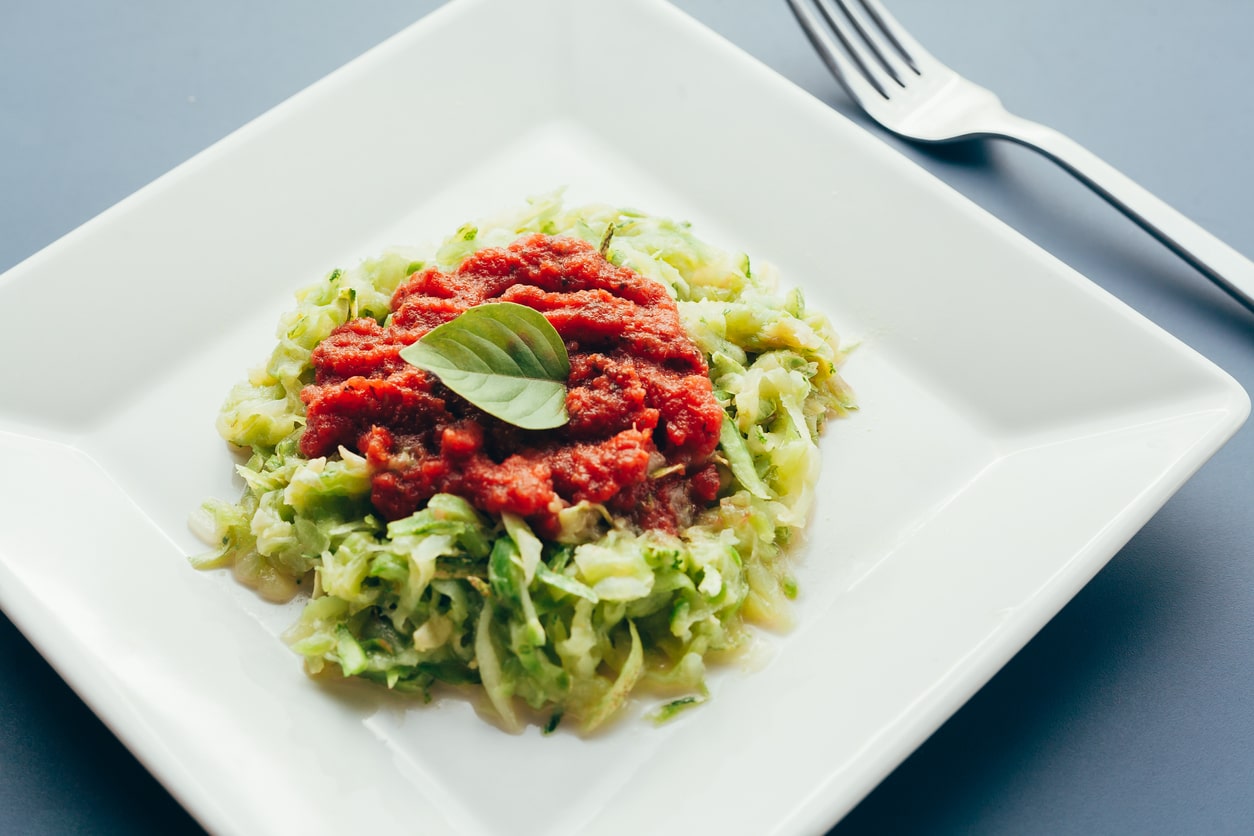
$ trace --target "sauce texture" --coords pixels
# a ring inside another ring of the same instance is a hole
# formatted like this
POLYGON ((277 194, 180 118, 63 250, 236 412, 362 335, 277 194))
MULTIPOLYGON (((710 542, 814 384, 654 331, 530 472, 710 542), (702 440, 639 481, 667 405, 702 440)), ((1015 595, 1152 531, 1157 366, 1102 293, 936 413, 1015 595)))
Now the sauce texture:
POLYGON ((342 445, 366 456, 372 469, 372 504, 388 520, 409 516, 437 492, 453 493, 489 513, 513 512, 527 518, 544 536, 556 536, 559 510, 582 501, 600 503, 643 528, 675 532, 718 496, 721 476, 711 458, 717 446, 723 413, 713 396, 706 361, 683 329, 675 304, 662 285, 606 261, 594 247, 578 239, 535 234, 502 248, 481 249, 450 274, 432 268, 415 274, 394 292, 391 321, 384 326, 369 318, 355 319, 335 330, 312 353, 316 380, 302 391, 308 419, 299 447, 306 457, 329 455, 342 445), (476 305, 493 301, 518 302, 542 313, 565 341, 571 364, 567 398, 568 424, 548 431, 523 430, 484 413, 442 385, 436 377, 406 363, 398 353, 430 330, 476 305))

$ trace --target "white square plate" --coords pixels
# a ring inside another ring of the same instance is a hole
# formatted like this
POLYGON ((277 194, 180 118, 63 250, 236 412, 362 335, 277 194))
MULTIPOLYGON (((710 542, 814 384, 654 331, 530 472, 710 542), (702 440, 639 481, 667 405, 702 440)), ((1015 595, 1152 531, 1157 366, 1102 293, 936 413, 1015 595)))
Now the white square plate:
POLYGON ((185 164, 0 278, 0 307, 37 315, 4 318, 0 430, 0 605, 138 756, 208 828, 223 832, 365 832, 398 824, 420 833, 788 833, 820 831, 849 809, 1014 654, 1244 421, 1250 401, 1231 378, 839 116, 658 0, 467 1, 443 9, 185 164), (454 699, 419 708, 374 690, 318 686, 276 637, 295 610, 266 605, 222 575, 191 571, 184 556, 198 550, 184 520, 205 496, 235 497, 230 457, 211 426, 226 389, 269 350, 273 325, 296 288, 335 265, 347 266, 388 244, 436 240, 462 223, 563 183, 572 202, 607 201, 692 220, 702 237, 773 262, 860 347, 846 368, 863 410, 828 427, 820 503, 804 553, 794 631, 767 638, 765 663, 713 677, 714 700, 661 729, 633 719, 596 738, 502 734, 454 699))

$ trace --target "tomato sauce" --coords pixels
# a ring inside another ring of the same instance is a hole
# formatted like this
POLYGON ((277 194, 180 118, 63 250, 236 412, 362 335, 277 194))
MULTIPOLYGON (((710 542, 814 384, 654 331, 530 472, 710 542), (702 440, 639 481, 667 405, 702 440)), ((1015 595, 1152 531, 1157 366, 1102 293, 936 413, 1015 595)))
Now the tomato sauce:
POLYGON ((600 503, 642 527, 674 532, 716 498, 721 479, 711 457, 717 446, 723 413, 713 396, 704 358, 683 330, 675 303, 661 285, 608 262, 586 241, 538 234, 524 237, 507 247, 481 250, 449 274, 432 268, 415 274, 393 294, 391 322, 385 327, 366 317, 340 326, 312 352, 316 381, 301 392, 308 412, 300 450, 308 457, 328 455, 342 445, 366 456, 372 468, 372 503, 388 520, 408 516, 437 492, 454 493, 490 513, 513 512, 525 517, 545 536, 556 535, 558 511, 583 500, 600 503), (516 302, 542 312, 564 340, 571 362, 567 399, 569 424, 552 430, 524 430, 488 415, 443 386, 435 376, 407 364, 398 353, 431 329, 489 300, 516 302))

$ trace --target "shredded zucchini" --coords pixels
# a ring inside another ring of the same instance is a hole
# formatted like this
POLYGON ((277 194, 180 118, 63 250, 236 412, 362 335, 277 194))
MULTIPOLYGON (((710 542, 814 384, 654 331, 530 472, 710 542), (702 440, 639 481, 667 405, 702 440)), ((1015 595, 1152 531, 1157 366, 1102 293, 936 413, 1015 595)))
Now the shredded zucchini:
POLYGON ((336 270, 297 294, 297 307, 280 321, 277 346, 266 364, 231 390, 217 422, 220 434, 252 455, 238 470, 246 485, 239 502, 206 501, 192 523, 213 550, 192 560, 199 568, 233 567, 236 577, 270 599, 284 601, 303 589, 312 596, 285 637, 313 674, 329 669, 426 696, 435 682, 481 687, 506 728, 521 728, 528 705, 546 732, 570 718, 586 732, 611 719, 636 689, 653 686, 673 696, 653 714, 662 720, 705 700, 705 657, 744 646, 747 623, 783 627, 795 589, 784 546, 808 518, 819 461, 816 444, 825 419, 854 408, 853 397, 838 373, 844 354, 825 316, 807 310, 798 291, 780 294, 769 266, 751 270, 747 255, 721 252, 697 239, 686 224, 602 205, 566 209, 557 193, 533 199, 521 210, 463 226, 431 253, 390 252, 347 271, 336 270), (357 315, 386 322, 392 292, 423 264, 450 270, 481 247, 502 246, 529 232, 576 236, 605 249, 608 259, 664 284, 676 300, 686 330, 707 358, 715 393, 726 415, 718 451, 726 485, 718 501, 678 536, 634 529, 601 506, 584 503, 561 512, 562 533, 552 542, 540 540, 520 517, 490 518, 456 496, 439 494, 413 516, 387 523, 369 505, 370 473, 365 459, 342 447, 337 456, 307 460, 297 450, 305 419, 300 390, 312 381, 311 350, 334 329, 357 315))

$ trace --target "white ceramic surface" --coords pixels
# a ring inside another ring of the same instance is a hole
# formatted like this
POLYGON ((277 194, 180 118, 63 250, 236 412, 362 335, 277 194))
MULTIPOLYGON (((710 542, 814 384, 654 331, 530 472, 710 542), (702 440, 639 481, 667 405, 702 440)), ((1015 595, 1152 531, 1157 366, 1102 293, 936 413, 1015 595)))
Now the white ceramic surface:
POLYGON ((1250 402, 1227 375, 838 115, 656 0, 465 0, 445 8, 216 145, 0 278, 0 308, 37 314, 8 318, 0 336, 0 605, 88 702, 203 824, 217 832, 360 832, 383 826, 428 833, 817 832, 841 816, 1010 658, 1243 422, 1250 402), (436 240, 468 219, 565 183, 570 200, 619 203, 692 220, 701 236, 775 264, 860 347, 845 369, 863 409, 828 429, 819 505, 798 572, 802 590, 793 632, 764 638, 757 666, 715 675, 712 702, 659 729, 633 718, 595 738, 502 734, 457 699, 418 708, 368 689, 323 687, 309 680, 277 637, 295 610, 266 604, 222 575, 191 571, 184 556, 199 549, 184 520, 205 496, 235 497, 230 456, 211 426, 226 389, 269 350, 276 318, 308 279, 392 244, 436 240))

